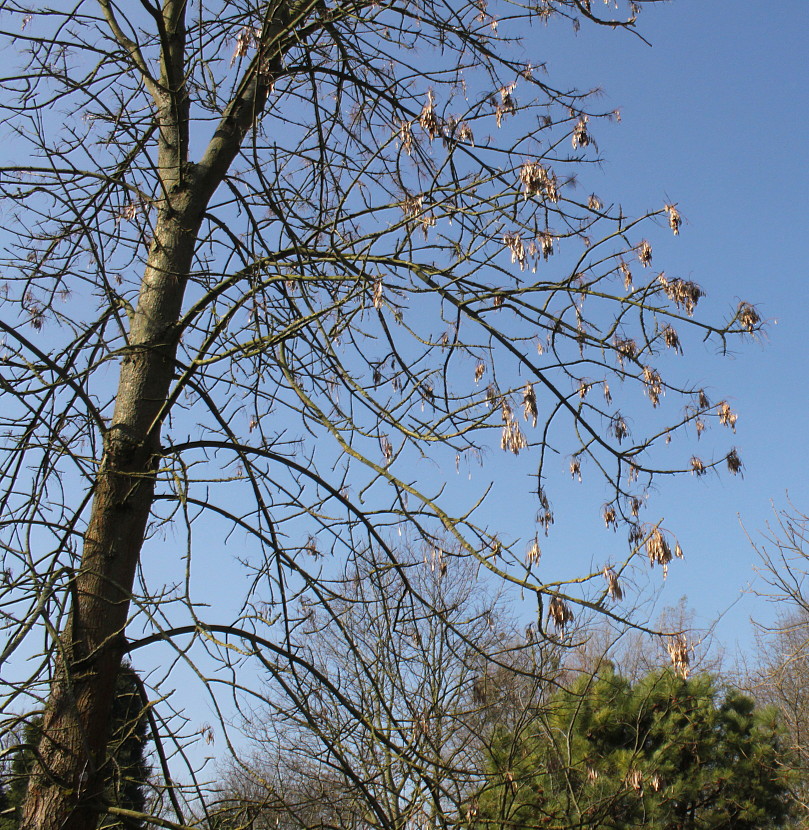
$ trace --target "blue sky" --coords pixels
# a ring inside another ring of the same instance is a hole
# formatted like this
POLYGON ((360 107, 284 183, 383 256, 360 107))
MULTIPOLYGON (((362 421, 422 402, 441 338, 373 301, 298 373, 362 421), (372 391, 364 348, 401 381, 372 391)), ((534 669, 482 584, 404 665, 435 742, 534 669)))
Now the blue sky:
MULTIPOLYGON (((735 443, 745 464, 744 479, 712 476, 662 481, 646 519, 662 518, 678 535, 687 559, 671 569, 660 603, 673 604, 685 594, 703 624, 730 607, 753 577, 756 558, 739 521, 755 538, 772 518, 772 505, 785 508, 788 494, 796 508, 809 511, 806 469, 809 452, 804 433, 808 389, 802 380, 809 355, 805 315, 809 299, 804 243, 809 237, 806 203, 809 190, 809 166, 802 150, 809 125, 806 90, 809 83, 806 36, 809 25, 809 5, 798 1, 762 4, 720 0, 677 0, 644 10, 638 26, 652 47, 622 33, 585 27, 574 37, 561 26, 551 26, 528 50, 542 52, 551 77, 603 89, 605 108, 620 107, 621 124, 593 129, 605 162, 601 173, 588 180, 636 212, 676 200, 686 222, 679 240, 658 240, 661 267, 673 275, 696 280, 708 293, 703 312, 725 312, 742 299, 755 303, 768 323, 760 343, 735 344, 732 356, 719 357, 714 347, 690 346, 684 360, 686 378, 706 383, 714 399, 727 398, 739 415, 735 443)), ((747 594, 728 611, 717 630, 728 651, 753 643, 749 616, 771 620, 773 606, 747 594)), ((582 527, 571 494, 568 512, 558 508, 557 529, 547 551, 559 555, 564 547, 592 551, 596 562, 605 539, 582 527)))

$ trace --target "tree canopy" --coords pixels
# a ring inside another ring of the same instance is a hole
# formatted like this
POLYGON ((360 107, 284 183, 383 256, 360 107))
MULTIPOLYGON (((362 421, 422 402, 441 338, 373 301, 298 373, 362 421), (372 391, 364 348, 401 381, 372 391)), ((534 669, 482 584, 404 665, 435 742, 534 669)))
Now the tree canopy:
POLYGON ((712 675, 704 673, 685 679, 670 669, 652 672, 633 684, 606 665, 593 677, 582 676, 571 688, 560 693, 519 733, 503 731, 493 737, 488 782, 476 799, 474 828, 592 827, 619 828, 644 826, 672 830, 691 828, 772 828, 785 826, 790 816, 790 777, 783 764, 782 734, 774 709, 757 707, 753 699, 732 688, 723 688, 712 675))
MULTIPOLYGON (((698 437, 711 422, 732 430, 737 416, 725 400, 712 400, 675 365, 691 335, 724 349, 730 337, 754 335, 762 323, 752 304, 736 299, 713 319, 702 313, 700 284, 659 270, 655 239, 681 231, 682 214, 671 199, 630 214, 618 195, 587 193, 578 183, 598 163, 597 124, 612 117, 588 91, 546 75, 540 41, 554 21, 595 26, 632 38, 644 0, 606 5, 583 0, 484 1, 170 0, 79 0, 48 7, 11 0, 2 4, 0 122, 11 129, 0 176, 4 207, 0 439, 3 662, 4 729, 13 728, 19 708, 43 708, 42 734, 23 807, 22 830, 93 830, 98 823, 117 675, 126 654, 170 667, 151 690, 172 764, 188 764, 182 775, 163 769, 163 782, 188 781, 188 800, 170 798, 172 821, 184 826, 205 801, 185 743, 202 735, 232 749, 230 714, 261 694, 249 680, 259 669, 283 694, 293 676, 340 688, 308 657, 303 640, 313 606, 335 627, 350 602, 351 563, 370 547, 405 581, 416 566, 444 570, 460 557, 531 598, 536 610, 529 637, 563 638, 579 606, 622 620, 627 568, 667 564, 682 553, 670 531, 641 514, 654 481, 667 474, 742 469, 737 449, 724 442, 712 455, 693 455, 672 437, 698 437), (553 482, 561 474, 593 481, 605 526, 626 531, 601 560, 550 580, 540 564, 540 539, 554 525, 553 482), (217 722, 178 731, 173 688, 200 680, 217 722), (510 495, 519 481, 532 500, 518 521, 486 506, 492 490, 510 495), (457 474, 502 451, 507 463, 469 483, 457 474), (396 546, 401 534, 422 556, 405 561, 396 546)), ((404 734, 383 735, 394 754, 403 754, 404 734)), ((443 810, 441 796, 425 785, 430 810, 443 810)), ((443 615, 415 590, 426 611, 443 615)))

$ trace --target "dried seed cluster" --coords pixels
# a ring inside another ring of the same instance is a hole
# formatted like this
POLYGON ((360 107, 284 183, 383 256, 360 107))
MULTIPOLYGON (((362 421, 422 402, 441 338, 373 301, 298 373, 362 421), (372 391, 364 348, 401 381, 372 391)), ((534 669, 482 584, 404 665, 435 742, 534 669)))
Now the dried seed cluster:
POLYGON ((718 405, 718 413, 720 424, 730 427, 735 433, 735 425, 738 418, 738 415, 732 411, 729 405, 725 400, 718 405))
POLYGON ((603 574, 607 582, 607 591, 609 596, 616 601, 621 601, 624 595, 617 572, 610 566, 608 565, 603 568, 603 574))
POLYGON ((627 291, 631 290, 633 287, 631 270, 628 264, 622 259, 619 261, 619 270, 624 279, 624 286, 627 291))
POLYGON ((684 679, 687 679, 690 672, 690 651, 687 639, 683 633, 671 636, 667 643, 666 648, 671 660, 675 672, 684 679))
POLYGON ((726 457, 726 461, 729 472, 734 475, 739 474, 743 466, 735 447, 730 450, 730 451, 726 457))
POLYGON ((650 244, 647 240, 642 240, 638 248, 638 257, 643 267, 647 267, 651 265, 652 259, 652 248, 650 244))
POLYGON ((573 148, 576 149, 588 146, 592 140, 587 131, 588 116, 581 116, 577 122, 574 128, 571 139, 573 148))
POLYGON ((635 340, 630 338, 621 338, 616 335, 613 341, 613 346, 618 355, 619 360, 623 366, 623 359, 634 360, 639 352, 637 344, 635 340))
POLYGON ((554 595, 549 604, 548 617, 558 629, 563 629, 569 623, 573 621, 574 617, 573 613, 566 601, 560 597, 554 595))
POLYGON ((523 408, 525 420, 531 420, 533 427, 536 427, 538 414, 536 394, 532 383, 527 383, 523 391, 523 408))
POLYGON ((520 451, 528 446, 527 440, 521 430, 519 424, 507 399, 504 397, 501 403, 501 411, 503 423, 501 441, 501 448, 518 455, 520 451))
POLYGON ((538 541, 538 537, 535 536, 532 542, 529 546, 526 552, 526 563, 529 565, 539 562, 541 555, 541 550, 538 541))
POLYGON ((522 165, 520 172, 520 179, 525 199, 538 194, 555 203, 559 201, 559 193, 557 181, 555 175, 538 162, 527 162, 522 165))
POLYGON ((664 578, 667 576, 668 566, 673 557, 683 559, 683 552, 678 542, 673 553, 673 555, 669 544, 659 527, 655 527, 649 536, 646 542, 646 551, 652 568, 656 564, 662 565, 664 578))
POLYGON ((675 205, 671 204, 666 204, 665 209, 668 215, 669 226, 675 235, 679 235, 679 232, 682 221, 681 217, 675 205))
POLYGON ((643 380, 645 385, 647 394, 654 408, 659 405, 661 395, 663 394, 663 385, 660 376, 656 370, 646 365, 643 369, 643 380))
POLYGON ((663 326, 662 332, 663 340, 667 348, 671 348, 677 353, 682 354, 683 350, 679 338, 677 331, 669 324, 663 326))
POLYGON ((427 102, 423 107, 419 118, 419 122, 422 128, 427 134, 431 141, 441 134, 441 122, 436 114, 434 105, 435 101, 433 93, 431 89, 427 94, 428 99, 427 102))
POLYGON ((501 87, 499 91, 500 96, 500 100, 496 105, 495 113, 497 126, 501 127, 503 118, 506 114, 511 115, 516 113, 517 109, 517 103, 512 94, 516 86, 516 82, 507 86, 501 87))
POLYGON ((736 318, 744 329, 749 332, 753 332, 761 323, 761 319, 757 311, 751 304, 744 302, 740 302, 737 311, 736 318))
POLYGON ((527 263, 527 256, 523 242, 520 233, 515 231, 506 233, 503 237, 503 243, 511 252, 511 263, 519 262, 520 270, 525 270, 527 263))
POLYGON ((667 295, 675 304, 679 308, 684 308, 690 317, 693 313, 699 301, 706 294, 696 283, 678 278, 669 280, 662 272, 658 277, 658 281, 667 295))
POLYGON ((612 418, 610 428, 616 439, 618 440, 619 444, 628 436, 629 430, 626 421, 620 413, 616 413, 612 418))

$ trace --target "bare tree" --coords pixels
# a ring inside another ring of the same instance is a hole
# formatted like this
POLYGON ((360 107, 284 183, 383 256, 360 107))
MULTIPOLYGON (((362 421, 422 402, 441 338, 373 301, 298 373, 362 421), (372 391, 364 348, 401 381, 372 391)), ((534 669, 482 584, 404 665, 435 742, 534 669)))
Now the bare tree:
POLYGON ((787 510, 779 511, 764 540, 755 546, 761 560, 760 573, 767 587, 760 590, 761 595, 778 605, 778 612, 773 624, 758 624, 758 647, 749 665, 745 667, 743 682, 758 699, 775 707, 779 712, 786 734, 787 751, 782 763, 793 771, 793 793, 801 821, 805 822, 809 807, 809 596, 806 583, 809 552, 809 517, 792 507, 787 510))
POLYGON ((536 640, 527 648, 501 601, 481 589, 473 562, 464 557, 425 568, 421 556, 402 551, 395 569, 369 551, 348 562, 341 599, 327 616, 319 612, 320 602, 306 599, 307 617, 296 634, 299 652, 335 685, 326 686, 313 674, 290 676, 283 664, 270 665, 265 704, 256 706, 245 725, 254 750, 232 765, 227 796, 213 810, 296 827, 389 828, 456 826, 469 795, 480 787, 492 724, 523 716, 549 685, 559 664, 557 647, 536 640))
MULTIPOLYGON (((292 645, 305 616, 298 601, 308 595, 335 621, 343 584, 330 578, 331 563, 371 544, 398 566, 390 535, 403 525, 440 559, 446 546, 537 597, 541 635, 547 613, 564 628, 577 601, 611 614, 620 574, 639 551, 664 567, 678 549, 658 524, 642 525, 636 517, 653 474, 741 466, 736 450, 674 464, 655 449, 676 431, 736 421, 727 403, 711 404, 702 391, 663 378, 654 364, 659 351, 681 352, 687 326, 723 345, 729 335, 755 333, 760 318, 747 302, 716 323, 693 317, 703 291, 693 282, 651 273, 653 219, 680 231, 676 204, 633 219, 611 202, 576 194, 573 175, 597 159, 592 128, 601 114, 587 94, 555 88, 526 63, 512 36, 557 17, 633 32, 640 1, 602 20, 587 0, 539 0, 533 4, 338 3, 310 0, 212 2, 80 0, 50 9, 4 1, 3 123, 12 128, 0 177, 6 237, 2 332, 2 614, 8 638, 1 658, 29 657, 4 675, 4 710, 44 708, 43 733, 21 823, 24 830, 94 828, 103 813, 121 814, 103 798, 111 702, 122 656, 156 644, 205 680, 216 707, 219 683, 242 694, 247 660, 285 659, 291 672, 318 672, 292 645), (571 575, 571 585, 542 581, 538 541, 515 540, 477 505, 483 494, 450 493, 422 459, 449 466, 482 455, 493 439, 508 453, 532 455, 538 504, 537 537, 553 523, 546 458, 561 451, 575 476, 587 465, 609 484, 604 522, 628 524, 631 545, 602 572, 571 575), (611 397, 619 383, 625 407, 636 389, 657 410, 643 435, 630 436, 630 419, 611 397), (243 568, 241 600, 199 584, 200 570, 243 568), (229 542, 240 547, 239 564, 213 554, 229 542)), ((192 817, 171 785, 168 714, 154 718, 155 739, 173 815, 162 826, 186 825, 192 817)))

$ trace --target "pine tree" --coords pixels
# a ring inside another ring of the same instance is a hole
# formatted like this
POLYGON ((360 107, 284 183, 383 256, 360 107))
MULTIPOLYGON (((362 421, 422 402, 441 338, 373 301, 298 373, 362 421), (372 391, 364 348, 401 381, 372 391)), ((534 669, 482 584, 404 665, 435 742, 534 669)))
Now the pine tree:
POLYGON ((634 684, 608 667, 596 677, 583 677, 571 688, 556 695, 545 710, 517 734, 502 731, 493 738, 487 784, 477 798, 475 826, 492 828, 573 827, 604 828, 653 827, 662 830, 760 830, 785 826, 789 818, 788 776, 779 763, 781 734, 773 709, 757 707, 752 699, 733 689, 723 689, 712 674, 703 673, 686 680, 670 670, 652 672, 634 684))

